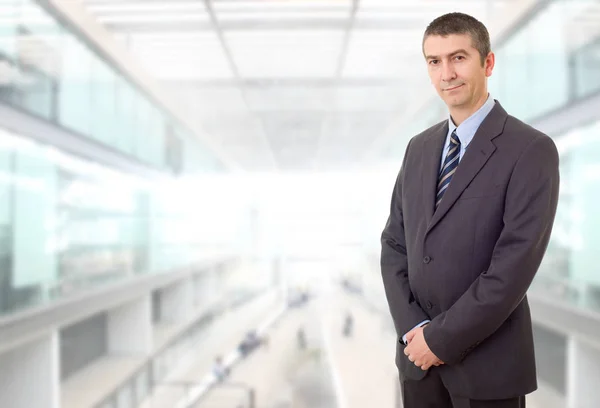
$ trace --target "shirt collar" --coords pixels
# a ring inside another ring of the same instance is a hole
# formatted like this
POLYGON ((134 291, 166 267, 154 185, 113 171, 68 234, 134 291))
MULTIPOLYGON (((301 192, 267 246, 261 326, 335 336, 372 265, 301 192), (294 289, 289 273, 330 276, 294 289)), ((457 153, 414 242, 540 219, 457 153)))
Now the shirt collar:
POLYGON ((488 97, 485 103, 474 113, 457 127, 454 123, 449 113, 448 116, 449 131, 448 135, 451 135, 456 129, 456 133, 460 140, 462 145, 467 146, 471 141, 480 125, 494 107, 495 101, 488 92, 488 97))

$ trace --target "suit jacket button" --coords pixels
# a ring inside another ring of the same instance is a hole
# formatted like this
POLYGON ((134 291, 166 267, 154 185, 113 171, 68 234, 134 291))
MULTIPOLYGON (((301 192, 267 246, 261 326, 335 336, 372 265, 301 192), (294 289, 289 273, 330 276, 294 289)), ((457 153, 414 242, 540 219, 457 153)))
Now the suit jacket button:
POLYGON ((433 306, 431 302, 428 301, 426 305, 428 309, 432 309, 433 306))
POLYGON ((431 261, 431 257, 427 256, 426 255, 423 259, 423 261, 426 265, 427 264, 431 261))

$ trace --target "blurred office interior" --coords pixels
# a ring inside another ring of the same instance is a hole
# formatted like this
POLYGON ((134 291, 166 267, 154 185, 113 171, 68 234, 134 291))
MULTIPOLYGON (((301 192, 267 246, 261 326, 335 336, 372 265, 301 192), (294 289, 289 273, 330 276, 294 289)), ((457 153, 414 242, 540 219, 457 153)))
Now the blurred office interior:
POLYGON ((391 191, 409 138, 447 117, 447 109, 430 84, 421 50, 422 35, 429 21, 452 10, 470 13, 490 30, 496 63, 488 91, 511 114, 552 136, 559 148, 561 168, 560 204, 546 258, 528 293, 534 323, 539 389, 527 398, 532 408, 598 408, 600 402, 600 277, 596 264, 600 243, 600 213, 597 201, 600 189, 600 0, 0 0, 0 405, 4 408, 293 408, 401 408, 394 357, 396 337, 390 318, 379 271, 380 234, 388 214, 391 191))

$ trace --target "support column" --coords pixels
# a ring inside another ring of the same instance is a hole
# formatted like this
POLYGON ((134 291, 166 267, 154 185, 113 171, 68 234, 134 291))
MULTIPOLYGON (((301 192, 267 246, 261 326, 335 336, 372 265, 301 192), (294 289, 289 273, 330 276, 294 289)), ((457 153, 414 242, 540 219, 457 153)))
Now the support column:
POLYGON ((221 301, 225 292, 226 286, 226 272, 224 264, 219 263, 211 267, 209 274, 209 278, 210 296, 211 301, 221 301))
POLYGON ((60 381, 58 336, 57 331, 53 332, 37 340, 0 355, 0 393, 3 405, 12 408, 30 408, 35 407, 60 408, 60 381))
POLYGON ((567 354, 567 408, 593 408, 597 407, 600 400, 600 389, 597 384, 600 384, 600 345, 594 345, 574 336, 569 336, 567 354))
POLYGON ((108 351, 112 354, 123 354, 146 355, 152 352, 153 344, 153 339, 151 305, 151 297, 149 294, 112 310, 108 314, 108 351))
POLYGON ((162 310, 161 320, 163 321, 176 323, 177 322, 184 322, 192 316, 194 308, 193 305, 193 286, 194 288, 192 277, 185 279, 162 290, 161 291, 161 312, 162 310))
POLYGON ((205 308, 210 307, 214 300, 214 291, 211 286, 213 283, 213 269, 211 268, 198 273, 194 278, 194 289, 193 293, 194 301, 194 305, 196 309, 205 308))

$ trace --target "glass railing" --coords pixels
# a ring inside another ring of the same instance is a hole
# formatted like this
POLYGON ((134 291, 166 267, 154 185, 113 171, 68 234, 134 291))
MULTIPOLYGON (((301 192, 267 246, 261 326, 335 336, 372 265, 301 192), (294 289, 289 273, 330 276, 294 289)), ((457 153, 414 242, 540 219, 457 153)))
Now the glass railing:
POLYGON ((573 75, 573 98, 582 98, 600 92, 600 36, 592 38, 572 53, 571 64, 573 75))
POLYGON ((177 187, 177 181, 170 178, 150 180, 113 170, 75 157, 0 129, 0 315, 36 305, 41 305, 77 292, 141 274, 165 272, 188 266, 201 259, 227 252, 230 245, 222 241, 221 245, 213 232, 219 223, 224 230, 228 224, 219 219, 225 216, 207 214, 199 215, 204 209, 214 192, 204 191, 199 194, 190 193, 187 187, 177 187), (177 192, 185 196, 187 201, 180 200, 177 192), (207 217, 212 217, 214 225, 207 221, 207 217))
POLYGON ((584 280, 575 280, 572 278, 553 275, 542 272, 536 276, 530 290, 549 297, 554 300, 564 302, 572 306, 591 311, 600 312, 600 286, 584 280))
POLYGON ((0 100, 130 156, 148 165, 178 173, 186 169, 183 161, 187 158, 189 166, 200 167, 205 171, 222 171, 224 166, 190 131, 186 129, 168 112, 139 87, 134 80, 115 67, 92 43, 83 38, 61 17, 52 13, 50 8, 35 0, 3 0, 0 4, 0 100))
POLYGON ((597 210, 600 181, 598 169, 600 165, 600 116, 597 122, 572 127, 567 133, 554 137, 560 154, 560 164, 561 184, 557 212, 548 249, 539 272, 534 281, 535 289, 543 290, 556 299, 560 299, 578 307, 600 311, 600 280, 597 273, 598 233, 600 229, 600 214, 597 210))

